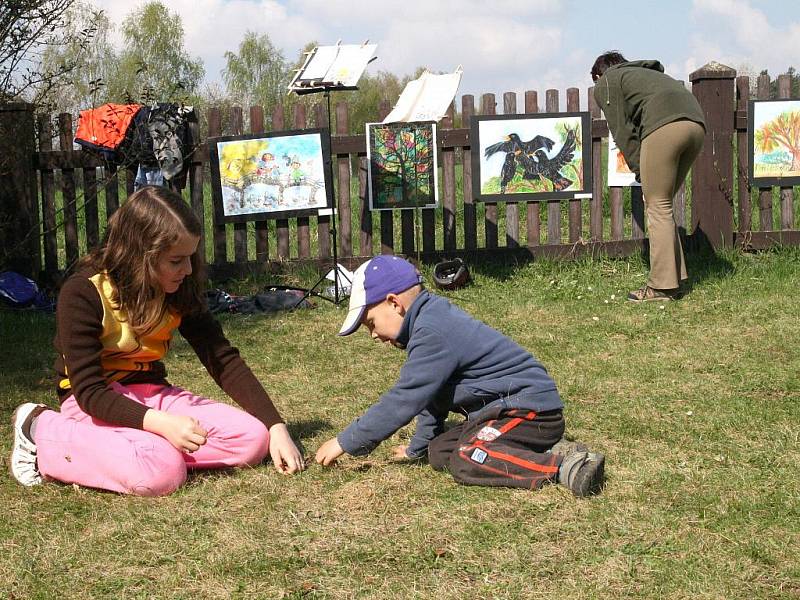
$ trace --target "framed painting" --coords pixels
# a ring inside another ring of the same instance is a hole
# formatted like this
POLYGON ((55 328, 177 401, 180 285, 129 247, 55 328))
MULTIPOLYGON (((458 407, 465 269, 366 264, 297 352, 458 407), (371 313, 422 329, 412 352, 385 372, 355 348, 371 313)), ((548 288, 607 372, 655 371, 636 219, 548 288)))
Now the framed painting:
POLYGON ((332 185, 328 166, 330 159, 330 141, 327 129, 306 129, 300 130, 212 138, 208 140, 209 146, 215 212, 218 222, 241 222, 264 219, 316 215, 319 210, 333 207, 332 185))
POLYGON ((609 132, 608 141, 608 154, 607 177, 607 183, 608 187, 640 187, 641 185, 635 178, 635 174, 630 169, 622 153, 619 149, 612 135, 609 132))
POLYGON ((749 177, 749 184, 762 187, 779 186, 791 186, 800 184, 800 100, 750 100, 748 107, 749 177))
POLYGON ((473 192, 477 200, 490 202, 563 199, 590 196, 592 187, 591 150, 591 118, 589 112, 566 112, 472 117, 471 135, 473 192))
POLYGON ((414 122, 410 123, 366 123, 368 174, 368 189, 370 210, 384 210, 435 207, 438 202, 438 181, 436 131, 436 124, 429 122, 414 122))

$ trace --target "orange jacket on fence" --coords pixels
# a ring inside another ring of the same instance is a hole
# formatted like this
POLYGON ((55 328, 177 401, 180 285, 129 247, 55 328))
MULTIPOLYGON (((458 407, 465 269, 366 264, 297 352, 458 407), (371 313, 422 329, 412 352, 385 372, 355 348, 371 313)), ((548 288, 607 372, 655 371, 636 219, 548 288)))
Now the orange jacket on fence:
POLYGON ((141 106, 137 104, 112 104, 108 103, 96 108, 81 111, 78 126, 75 137, 75 141, 83 146, 96 149, 115 150, 122 142, 131 123, 141 106))

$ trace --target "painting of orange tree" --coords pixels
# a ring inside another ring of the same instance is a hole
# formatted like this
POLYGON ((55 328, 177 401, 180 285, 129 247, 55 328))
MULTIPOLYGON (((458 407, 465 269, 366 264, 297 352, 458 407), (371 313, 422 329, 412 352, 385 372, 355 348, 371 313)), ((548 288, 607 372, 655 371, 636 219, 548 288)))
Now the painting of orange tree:
POLYGON ((753 102, 752 151, 752 176, 754 180, 765 179, 779 179, 781 184, 800 183, 800 101, 765 101, 763 102, 753 102))

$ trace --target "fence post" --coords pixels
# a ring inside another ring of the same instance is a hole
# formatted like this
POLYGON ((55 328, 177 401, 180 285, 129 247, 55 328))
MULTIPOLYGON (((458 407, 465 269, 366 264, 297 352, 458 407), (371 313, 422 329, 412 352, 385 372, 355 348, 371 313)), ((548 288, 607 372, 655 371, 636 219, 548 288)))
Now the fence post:
POLYGON ((689 75, 693 93, 703 109, 706 122, 706 131, 703 149, 697 158, 692 173, 692 215, 693 235, 695 239, 706 239, 715 249, 732 245, 733 239, 733 145, 735 105, 734 83, 736 70, 716 62, 710 62, 689 75))
POLYGON ((0 104, 0 249, 0 265, 31 277, 38 277, 40 268, 38 202, 36 190, 36 174, 34 169, 35 135, 33 105, 21 102, 0 104))

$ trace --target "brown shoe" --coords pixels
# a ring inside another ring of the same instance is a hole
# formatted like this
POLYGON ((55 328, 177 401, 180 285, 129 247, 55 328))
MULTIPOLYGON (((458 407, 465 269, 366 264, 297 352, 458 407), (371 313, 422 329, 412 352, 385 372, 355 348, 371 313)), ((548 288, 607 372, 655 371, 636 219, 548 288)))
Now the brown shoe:
POLYGON ((646 285, 641 288, 630 292, 627 297, 628 301, 639 303, 641 302, 658 301, 668 301, 678 299, 680 288, 666 289, 656 289, 646 285))

